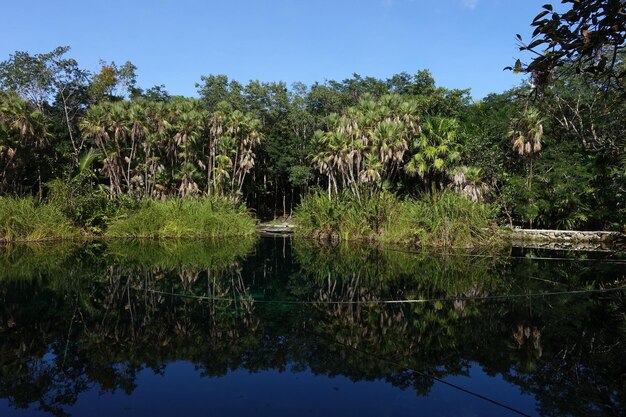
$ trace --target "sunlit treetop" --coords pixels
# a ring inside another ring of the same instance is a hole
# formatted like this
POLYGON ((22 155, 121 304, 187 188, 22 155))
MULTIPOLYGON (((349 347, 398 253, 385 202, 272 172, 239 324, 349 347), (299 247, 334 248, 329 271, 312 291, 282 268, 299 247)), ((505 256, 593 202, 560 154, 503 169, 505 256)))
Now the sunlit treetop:
POLYGON ((626 69, 624 65, 624 51, 626 36, 626 0, 562 0, 562 4, 571 6, 567 11, 558 13, 551 4, 544 5, 541 12, 536 16, 531 24, 534 28, 533 39, 530 43, 525 43, 520 35, 517 35, 521 51, 528 51, 534 54, 530 64, 524 64, 518 59, 514 66, 507 68, 519 72, 525 72, 531 74, 535 85, 542 86, 550 82, 556 69, 565 65, 570 65, 576 73, 588 73, 600 76, 604 82, 614 84, 623 92, 626 87, 626 69))

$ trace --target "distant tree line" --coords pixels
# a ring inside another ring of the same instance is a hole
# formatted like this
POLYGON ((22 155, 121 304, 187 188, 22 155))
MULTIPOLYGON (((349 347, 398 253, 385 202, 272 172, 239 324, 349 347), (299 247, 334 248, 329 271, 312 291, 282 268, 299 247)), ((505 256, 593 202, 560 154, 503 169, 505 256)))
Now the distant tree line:
POLYGON ((162 84, 143 90, 136 85, 136 68, 130 61, 122 65, 102 61, 98 72, 89 72, 68 56, 70 47, 60 47, 48 53, 32 55, 19 50, 0 63, 0 195, 33 195, 45 200, 55 179, 63 181, 71 195, 100 193, 110 199, 131 198, 135 199, 217 195, 242 200, 261 217, 287 215, 312 188, 321 189, 331 197, 345 191, 358 197, 388 191, 407 197, 452 188, 474 200, 498 204, 503 221, 516 225, 565 228, 624 228, 626 213, 626 97, 624 90, 624 15, 606 22, 579 4, 614 3, 608 0, 573 2, 572 11, 559 15, 548 6, 535 20, 537 39, 528 45, 520 41, 522 51, 546 47, 529 65, 518 62, 510 69, 529 72, 528 82, 508 91, 472 101, 470 90, 439 88, 429 71, 401 73, 384 80, 355 74, 349 79, 312 84, 251 81, 244 85, 223 75, 201 76, 197 99, 170 95, 162 84), (565 33, 563 27, 574 28, 578 19, 584 19, 587 29, 565 33))

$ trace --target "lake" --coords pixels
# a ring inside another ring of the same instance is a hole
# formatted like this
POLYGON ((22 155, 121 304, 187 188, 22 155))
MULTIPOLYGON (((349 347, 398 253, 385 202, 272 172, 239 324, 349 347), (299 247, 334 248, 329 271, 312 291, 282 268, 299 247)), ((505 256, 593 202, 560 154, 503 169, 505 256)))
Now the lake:
POLYGON ((425 250, 412 252, 400 248, 345 245, 326 247, 281 237, 265 237, 257 240, 133 242, 115 241, 0 248, 0 416, 16 416, 316 416, 622 416, 626 411, 626 255, 607 252, 565 252, 513 248, 494 253, 425 250))

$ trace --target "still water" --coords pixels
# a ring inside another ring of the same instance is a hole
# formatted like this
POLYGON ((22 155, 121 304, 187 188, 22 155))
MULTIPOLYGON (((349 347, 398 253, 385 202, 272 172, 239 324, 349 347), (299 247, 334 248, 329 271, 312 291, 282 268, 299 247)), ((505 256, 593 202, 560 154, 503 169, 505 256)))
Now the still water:
POLYGON ((622 416, 626 405, 626 290, 626 258, 620 254, 555 252, 512 249, 496 254, 457 252, 406 252, 398 249, 355 246, 322 247, 285 238, 264 238, 257 240, 201 242, 103 242, 80 245, 0 247, 0 416, 324 416, 622 416))

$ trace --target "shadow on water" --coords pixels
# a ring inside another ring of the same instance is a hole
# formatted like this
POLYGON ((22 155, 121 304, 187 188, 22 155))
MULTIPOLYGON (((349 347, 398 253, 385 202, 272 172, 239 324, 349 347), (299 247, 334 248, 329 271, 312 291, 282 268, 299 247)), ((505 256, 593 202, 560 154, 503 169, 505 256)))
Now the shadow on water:
MULTIPOLYGON (((235 376, 241 384, 260 375, 268 385, 278 370, 283 379, 300 378, 334 387, 342 381, 373 384, 385 402, 403 394, 403 407, 390 409, 397 415, 411 415, 414 400, 426 411, 430 405, 440 415, 498 415, 502 413, 555 416, 623 415, 626 401, 626 312, 623 259, 601 259, 588 254, 518 251, 498 255, 467 253, 409 253, 394 249, 359 246, 324 247, 283 238, 265 238, 260 240, 169 242, 110 241, 86 245, 24 246, 4 247, 0 253, 0 393, 2 414, 26 415, 40 411, 55 415, 79 415, 80 399, 92 392, 107 393, 107 401, 122 410, 128 399, 139 402, 141 389, 148 376, 179 382, 173 375, 178 363, 192 364, 185 377, 200 386, 208 381, 221 382, 220 390, 235 376), (442 399, 441 384, 460 394, 458 403, 442 399), (471 393, 484 396, 468 409, 471 393), (510 392, 503 401, 501 392, 510 392)), ((363 415, 375 415, 362 397, 334 397, 318 392, 320 403, 334 404, 337 416, 344 406, 363 415)), ((293 409, 244 410, 249 414, 286 415, 303 410, 293 409)), ((286 402, 279 392, 263 401, 274 403, 286 402)), ((205 414, 205 407, 187 408, 187 414, 205 414)), ((172 387, 171 398, 183 393, 172 387)))

